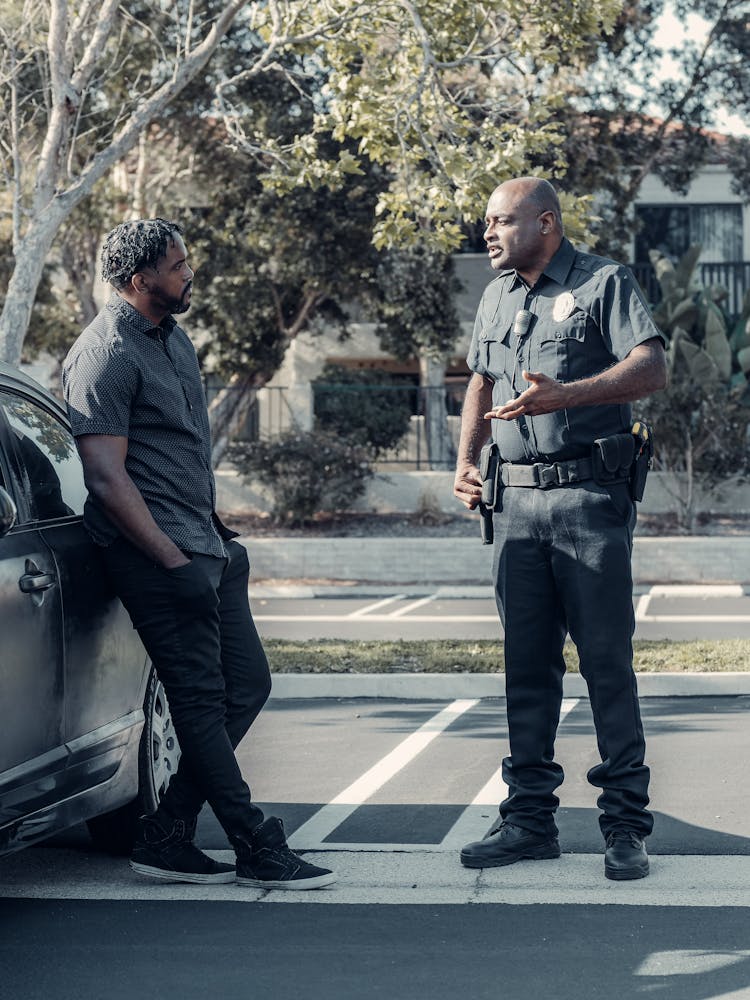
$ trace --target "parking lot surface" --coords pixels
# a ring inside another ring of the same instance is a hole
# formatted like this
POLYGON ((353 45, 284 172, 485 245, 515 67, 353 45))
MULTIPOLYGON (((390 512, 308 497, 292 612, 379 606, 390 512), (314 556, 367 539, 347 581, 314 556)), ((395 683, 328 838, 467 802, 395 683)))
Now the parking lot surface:
MULTIPOLYGON (((272 700, 238 751, 242 768, 265 811, 283 817, 292 845, 339 871, 339 882, 315 893, 266 892, 232 885, 198 886, 151 882, 133 875, 124 860, 94 854, 81 827, 0 862, 0 958, 7 995, 50 1000, 130 1000, 143 987, 157 1000, 210 996, 233 1000, 256 996, 279 998, 410 998, 497 997, 519 1000, 550 994, 565 1000, 594 997, 643 998, 654 995, 673 1000, 750 998, 750 729, 747 724, 750 697, 643 698, 656 827, 649 843, 653 874, 634 883, 605 881, 595 796, 584 775, 597 758, 590 708, 586 699, 565 699, 556 749, 566 773, 558 819, 563 856, 559 861, 519 863, 509 868, 471 871, 459 866, 458 848, 487 830, 504 790, 498 770, 508 742, 503 698, 408 701, 368 699, 272 700)), ((225 835, 207 808, 198 822, 198 844, 221 858, 230 858, 225 835)))

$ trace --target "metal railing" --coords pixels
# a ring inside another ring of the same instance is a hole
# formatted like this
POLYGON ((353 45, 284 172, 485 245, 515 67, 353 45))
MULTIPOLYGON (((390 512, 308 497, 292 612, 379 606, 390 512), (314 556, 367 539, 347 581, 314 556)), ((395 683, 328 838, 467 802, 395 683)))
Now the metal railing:
MULTIPOLYGON (((707 287, 720 286, 727 290, 727 300, 721 304, 732 321, 736 320, 741 311, 744 297, 750 286, 750 261, 733 261, 731 262, 706 262, 697 264, 697 275, 701 283, 707 287)), ((638 263, 630 266, 646 297, 650 304, 655 305, 661 300, 661 290, 653 266, 649 263, 638 263)))
MULTIPOLYGON (((402 408, 410 412, 403 436, 394 447, 377 456, 377 468, 387 471, 388 467, 419 470, 452 469, 455 463, 455 452, 460 432, 460 415, 466 388, 465 384, 449 383, 444 387, 421 387, 413 385, 341 385, 339 390, 353 395, 369 393, 392 399, 394 407, 402 408), (442 406, 445 436, 440 454, 435 454, 434 439, 432 449, 425 428, 427 411, 432 404, 442 406)), ((268 386, 257 391, 251 403, 243 426, 237 436, 239 440, 256 440, 260 438, 273 438, 288 430, 296 428, 309 431, 315 424, 314 393, 310 393, 307 400, 301 397, 299 388, 268 386)))

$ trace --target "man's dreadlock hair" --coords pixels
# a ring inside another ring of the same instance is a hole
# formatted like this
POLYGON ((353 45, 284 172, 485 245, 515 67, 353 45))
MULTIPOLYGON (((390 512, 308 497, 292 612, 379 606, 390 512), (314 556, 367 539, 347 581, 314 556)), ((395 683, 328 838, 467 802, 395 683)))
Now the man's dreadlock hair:
POLYGON ((160 258, 166 255, 169 245, 174 242, 175 235, 183 232, 177 224, 158 218, 153 219, 131 221, 120 224, 106 236, 101 253, 102 281, 111 283, 117 291, 126 288, 134 274, 148 267, 154 268, 160 258))

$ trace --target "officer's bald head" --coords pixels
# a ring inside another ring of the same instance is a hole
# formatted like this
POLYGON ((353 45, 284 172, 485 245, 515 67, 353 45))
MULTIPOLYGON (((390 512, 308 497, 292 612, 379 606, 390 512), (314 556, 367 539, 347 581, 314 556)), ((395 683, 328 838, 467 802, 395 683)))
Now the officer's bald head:
POLYGON ((558 249, 563 237, 563 231, 560 205, 555 190, 549 182, 541 178, 523 177, 505 182, 493 191, 487 206, 485 237, 491 267, 495 270, 514 269, 532 286, 558 249))
POLYGON ((532 209, 537 216, 548 211, 554 218, 555 227, 560 235, 564 235, 561 206, 556 191, 550 182, 543 178, 530 176, 510 180, 498 186, 493 193, 493 197, 497 194, 502 193, 510 197, 518 207, 532 209))

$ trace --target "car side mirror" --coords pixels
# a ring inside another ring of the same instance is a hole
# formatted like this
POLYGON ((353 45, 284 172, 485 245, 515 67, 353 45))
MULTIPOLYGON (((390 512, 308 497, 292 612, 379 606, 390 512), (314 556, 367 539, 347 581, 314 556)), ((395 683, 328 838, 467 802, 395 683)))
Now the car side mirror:
POLYGON ((8 533, 15 523, 17 514, 16 507, 11 497, 5 490, 0 487, 0 537, 4 536, 8 533))

